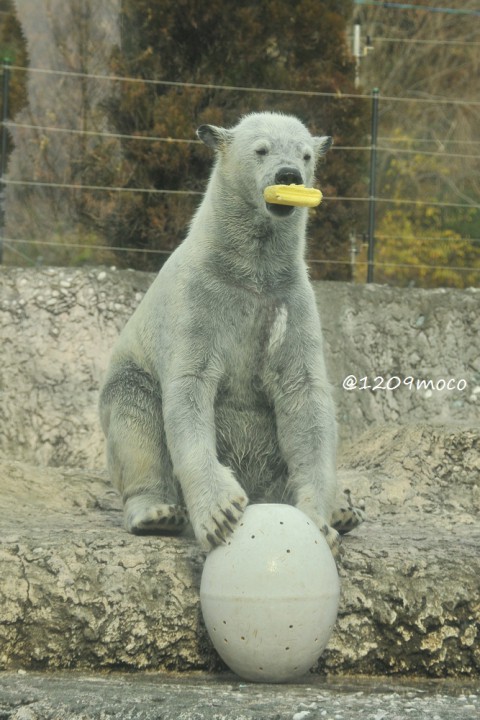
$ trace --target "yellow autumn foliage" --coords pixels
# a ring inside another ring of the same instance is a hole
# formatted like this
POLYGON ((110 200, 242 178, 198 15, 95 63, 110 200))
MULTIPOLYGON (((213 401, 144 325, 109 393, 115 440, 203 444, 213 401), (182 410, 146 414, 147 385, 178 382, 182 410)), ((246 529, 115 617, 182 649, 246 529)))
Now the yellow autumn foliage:
MULTIPOLYGON (((391 198, 399 202, 378 203, 375 251, 375 282, 405 286, 436 287, 440 286, 461 288, 478 285, 480 281, 480 243, 478 239, 468 237, 468 230, 478 224, 478 208, 473 205, 469 207, 452 207, 453 203, 464 204, 448 194, 448 158, 437 152, 430 154, 413 151, 414 142, 397 134, 396 139, 402 142, 401 151, 390 157, 381 176, 382 181, 377 194, 382 198, 391 198)), ((362 248, 357 262, 356 281, 363 282, 366 276, 366 248, 362 248)))

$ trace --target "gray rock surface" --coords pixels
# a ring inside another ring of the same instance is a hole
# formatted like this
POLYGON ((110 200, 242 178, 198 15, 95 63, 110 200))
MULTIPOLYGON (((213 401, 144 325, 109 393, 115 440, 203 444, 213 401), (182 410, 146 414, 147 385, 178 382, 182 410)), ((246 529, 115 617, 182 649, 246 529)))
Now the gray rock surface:
POLYGON ((353 720, 469 720, 478 718, 480 711, 479 685, 468 681, 416 683, 412 681, 392 683, 379 678, 367 679, 334 679, 328 681, 310 676, 301 684, 276 686, 256 685, 240 682, 234 676, 206 674, 175 676, 153 673, 87 675, 61 672, 54 675, 31 673, 20 674, 6 673, 0 676, 0 719, 5 720, 106 720, 111 717, 123 720, 353 720))
MULTIPOLYGON (((0 269, 0 392, 0 666, 8 693, 16 693, 27 676, 41 694, 43 677, 54 697, 56 677, 31 675, 29 671, 74 669, 85 672, 111 669, 190 672, 224 670, 202 624, 198 591, 204 557, 191 538, 133 537, 122 531, 119 501, 104 473, 104 448, 96 411, 99 382, 116 336, 154 276, 110 270, 20 270, 0 269), (29 670, 28 676, 11 674, 17 669, 29 670)), ((339 563, 342 591, 338 621, 330 643, 315 670, 316 674, 384 674, 432 677, 480 677, 480 422, 480 319, 478 291, 424 291, 321 283, 316 289, 324 325, 332 383, 336 389, 343 443, 340 459, 340 482, 367 505, 367 522, 344 541, 344 551, 339 563), (415 390, 403 385, 394 390, 342 390, 344 376, 368 376, 466 379, 464 390, 415 390)), ((45 694, 43 716, 27 703, 0 707, 0 719, 109 717, 109 706, 94 712, 80 694, 87 709, 68 716, 49 708, 45 694)), ((312 717, 342 717, 336 705, 318 705, 312 717)), ((384 718, 382 702, 360 717, 384 718)), ((83 689, 108 680, 85 676, 83 689)), ((126 708, 123 717, 156 717, 126 708)), ((433 701, 431 717, 446 717, 433 701)), ((112 678, 112 692, 127 681, 112 678)), ((232 717, 222 705, 217 717, 232 717)), ((204 716, 185 709, 185 718, 204 716)), ((183 716, 169 709, 163 717, 183 716)), ((264 701, 277 703, 275 692, 264 701)), ((251 708, 244 717, 257 717, 251 708)))
MULTIPOLYGON (((0 668, 113 668, 191 670, 223 668, 206 634, 201 617, 198 593, 203 556, 191 538, 136 537, 123 532, 119 502, 104 475, 57 468, 37 468, 18 461, 4 460, 0 463, 2 536, 0 548, 0 668)), ((342 482, 366 500, 369 521, 344 541, 344 552, 339 564, 342 586, 340 610, 334 634, 318 665, 317 672, 342 673, 395 673, 430 676, 475 675, 480 672, 480 541, 479 510, 480 434, 479 430, 430 428, 423 426, 368 431, 343 455, 342 482)))
MULTIPOLYGON (((104 463, 104 443, 97 417, 98 388, 116 337, 154 279, 154 274, 98 269, 28 269, 0 268, 0 340, 2 351, 0 382, 3 397, 0 406, 0 447, 12 458, 45 465, 100 468, 104 463)), ((341 437, 348 442, 374 423, 478 423, 480 402, 480 290, 420 290, 336 283, 315 283, 315 289, 324 328, 327 364, 335 395, 341 437), (402 381, 410 376, 417 380, 465 380, 464 390, 411 389, 402 381), (385 378, 382 386, 396 386, 398 377, 402 383, 396 390, 343 390, 343 380, 354 373, 361 387, 375 384, 375 377, 385 378)))

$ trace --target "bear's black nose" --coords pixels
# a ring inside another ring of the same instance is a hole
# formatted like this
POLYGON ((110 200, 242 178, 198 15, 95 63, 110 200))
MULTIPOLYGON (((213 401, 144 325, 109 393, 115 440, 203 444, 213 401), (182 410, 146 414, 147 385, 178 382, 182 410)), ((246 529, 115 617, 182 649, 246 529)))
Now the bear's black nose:
POLYGON ((290 184, 303 184, 303 179, 300 173, 296 168, 288 167, 281 167, 277 172, 275 176, 275 184, 289 185, 290 184))

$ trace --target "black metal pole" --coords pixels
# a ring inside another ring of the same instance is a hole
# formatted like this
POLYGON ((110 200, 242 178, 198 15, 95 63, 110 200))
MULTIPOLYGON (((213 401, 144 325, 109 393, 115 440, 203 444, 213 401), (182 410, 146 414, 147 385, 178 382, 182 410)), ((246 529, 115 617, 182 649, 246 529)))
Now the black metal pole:
POLYGON ((370 179, 369 194, 368 242, 368 252, 367 283, 372 283, 374 280, 374 261, 375 239, 375 222, 376 200, 376 166, 377 144, 379 92, 378 88, 374 88, 372 92, 371 131, 370 179))
POLYGON ((4 178, 6 170, 7 160, 7 144, 8 140, 7 129, 7 125, 9 109, 9 95, 10 73, 10 60, 5 58, 3 61, 3 105, 2 116, 1 139, 0 176, 0 265, 3 260, 3 243, 5 220, 5 194, 6 186, 4 182, 4 178))

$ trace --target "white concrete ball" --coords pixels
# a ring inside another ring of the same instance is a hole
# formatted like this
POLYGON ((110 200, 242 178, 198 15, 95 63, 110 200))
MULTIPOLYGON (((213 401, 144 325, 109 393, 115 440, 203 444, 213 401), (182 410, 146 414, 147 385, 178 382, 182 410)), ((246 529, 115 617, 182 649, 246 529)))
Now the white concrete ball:
POLYGON ((286 682, 301 677, 314 665, 325 648, 333 630, 338 610, 340 586, 336 565, 325 537, 307 515, 292 506, 284 504, 259 504, 249 506, 226 544, 216 548, 207 556, 201 580, 200 597, 204 621, 214 646, 225 663, 243 679, 260 682, 286 682))

